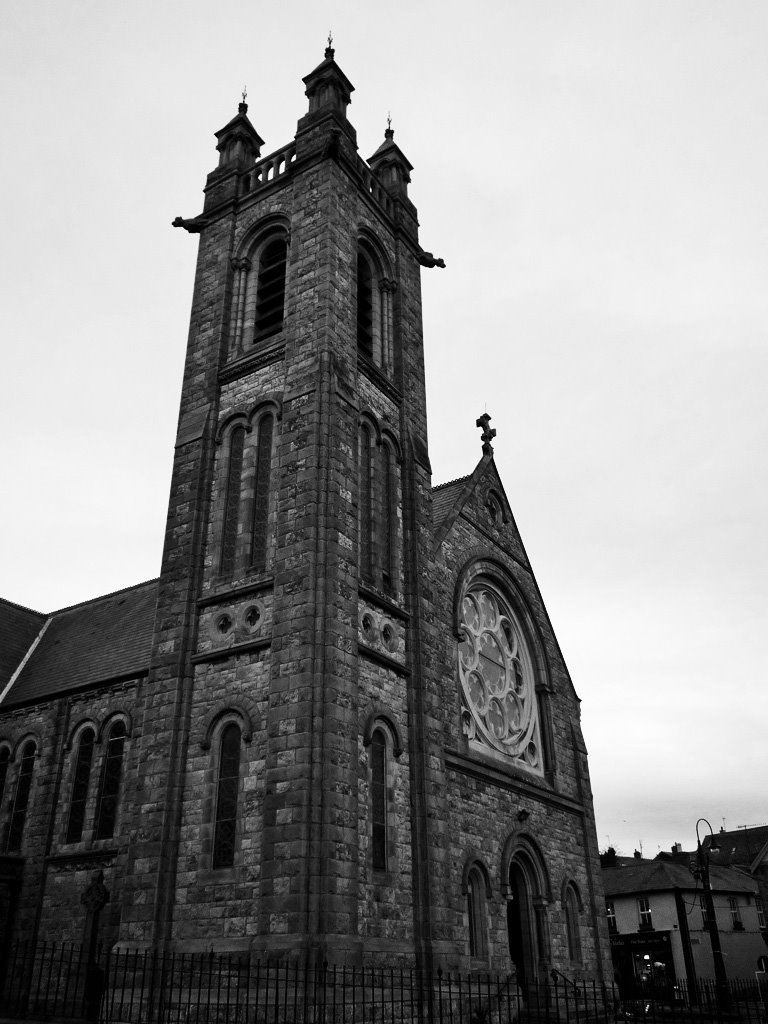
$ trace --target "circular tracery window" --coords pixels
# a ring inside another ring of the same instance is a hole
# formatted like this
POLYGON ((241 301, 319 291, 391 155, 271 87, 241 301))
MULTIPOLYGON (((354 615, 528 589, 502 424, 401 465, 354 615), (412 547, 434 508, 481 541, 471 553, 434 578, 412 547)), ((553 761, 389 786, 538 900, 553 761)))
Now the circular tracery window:
POLYGON ((460 613, 459 671, 465 706, 463 717, 465 730, 470 740, 489 746, 514 758, 522 766, 541 773, 542 768, 536 697, 531 659, 518 621, 499 591, 486 581, 471 585, 462 598, 460 613))

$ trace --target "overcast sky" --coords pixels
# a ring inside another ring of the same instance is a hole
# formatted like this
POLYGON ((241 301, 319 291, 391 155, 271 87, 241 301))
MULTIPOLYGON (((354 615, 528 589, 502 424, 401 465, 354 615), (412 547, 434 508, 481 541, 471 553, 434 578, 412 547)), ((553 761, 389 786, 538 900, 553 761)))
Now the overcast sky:
POLYGON ((410 195, 419 209, 422 246, 445 259, 448 269, 423 272, 431 456, 436 483, 471 472, 482 451, 474 419, 487 408, 496 429, 496 460, 582 705, 601 848, 612 843, 625 853, 693 844, 697 817, 731 828, 767 822, 768 512, 766 445, 768 194, 768 7, 764 3, 651 0, 450 2, 206 2, 6 0, 0 31, 3 223, 0 238, 2 333, 0 592, 10 600, 45 612, 154 577, 159 571, 197 239, 171 227, 172 218, 200 213, 205 175, 216 166, 214 133, 232 117, 245 84, 252 121, 271 151, 290 141, 307 106, 301 78, 320 62, 332 27, 337 61, 356 87, 349 112, 364 158, 378 148, 390 110, 396 139, 414 166, 410 195))

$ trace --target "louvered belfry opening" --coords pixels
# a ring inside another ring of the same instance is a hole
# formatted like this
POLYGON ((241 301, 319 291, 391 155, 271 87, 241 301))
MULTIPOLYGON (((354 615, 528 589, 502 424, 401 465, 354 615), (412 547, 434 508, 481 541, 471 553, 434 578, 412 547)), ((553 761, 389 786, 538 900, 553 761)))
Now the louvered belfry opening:
POLYGON ((357 259, 357 337, 358 349, 366 355, 369 359, 373 359, 373 277, 370 262, 363 253, 359 251, 357 259))
POLYGON ((287 246, 285 238, 275 238, 266 245, 261 254, 258 273, 254 340, 258 341, 270 336, 281 330, 283 322, 287 255, 287 246))

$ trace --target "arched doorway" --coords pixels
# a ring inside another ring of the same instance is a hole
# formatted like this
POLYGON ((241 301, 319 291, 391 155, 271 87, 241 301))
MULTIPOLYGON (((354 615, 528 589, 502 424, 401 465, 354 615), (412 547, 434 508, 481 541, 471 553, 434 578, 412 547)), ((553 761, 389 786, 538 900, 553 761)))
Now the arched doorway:
POLYGON ((544 910, 547 901, 541 873, 526 851, 518 850, 509 860, 507 898, 507 924, 510 957, 515 967, 519 986, 526 995, 530 986, 535 984, 546 961, 546 925, 544 910))

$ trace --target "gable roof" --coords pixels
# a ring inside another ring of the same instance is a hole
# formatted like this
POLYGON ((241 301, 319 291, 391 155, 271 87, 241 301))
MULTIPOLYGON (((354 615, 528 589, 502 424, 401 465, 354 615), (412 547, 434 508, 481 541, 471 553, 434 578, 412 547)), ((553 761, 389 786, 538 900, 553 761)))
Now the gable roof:
POLYGON ((52 613, 45 621, 39 639, 0 702, 2 710, 52 697, 100 683, 143 674, 149 670, 158 581, 154 580, 52 613))
POLYGON ((441 527, 461 495, 468 480, 470 480, 472 475, 468 475, 440 485, 436 485, 432 490, 433 506, 432 504, 433 523, 436 530, 441 527))
MULTIPOLYGON (((722 830, 715 834, 714 838, 720 850, 719 858, 721 863, 749 867, 754 870, 768 844, 768 824, 754 827, 728 831, 722 830)), ((705 847, 711 845, 712 837, 707 836, 704 842, 705 847)))
MULTIPOLYGON (((637 893, 670 891, 677 888, 691 890, 702 887, 692 874, 686 861, 659 859, 649 860, 634 858, 630 860, 626 858, 624 863, 608 868, 603 868, 602 875, 606 896, 629 895, 637 893)), ((713 891, 752 893, 756 891, 756 884, 748 875, 736 868, 710 864, 710 881, 713 891)))
POLYGON ((0 598, 0 691, 6 685, 21 662, 46 621, 46 615, 0 598))
POLYGON ((509 504, 497 469, 492 454, 484 454, 472 474, 433 488, 433 552, 439 548, 481 480, 486 477, 492 478, 492 486, 501 500, 504 507, 505 523, 513 518, 509 504))

